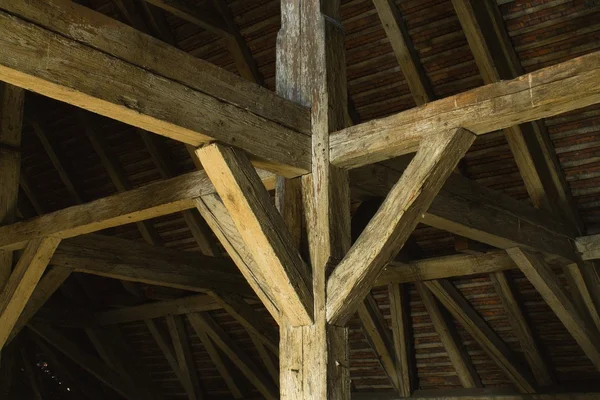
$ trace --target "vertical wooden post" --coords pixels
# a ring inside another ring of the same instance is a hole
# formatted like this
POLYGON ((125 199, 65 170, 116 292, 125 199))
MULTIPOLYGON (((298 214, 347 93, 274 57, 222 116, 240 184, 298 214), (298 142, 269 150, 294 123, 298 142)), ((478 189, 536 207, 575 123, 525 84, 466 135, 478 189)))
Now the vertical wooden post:
POLYGON ((348 363, 348 328, 327 324, 325 315, 326 295, 326 279, 333 268, 342 258, 350 247, 350 225, 348 180, 347 173, 330 165, 329 158, 329 133, 345 127, 347 102, 343 28, 340 19, 340 0, 282 0, 282 27, 278 35, 277 52, 277 90, 280 95, 312 108, 312 174, 302 177, 302 191, 309 250, 313 276, 314 312, 314 324, 309 326, 295 326, 283 320, 281 324, 280 353, 280 373, 281 399, 350 399, 350 385, 348 363))

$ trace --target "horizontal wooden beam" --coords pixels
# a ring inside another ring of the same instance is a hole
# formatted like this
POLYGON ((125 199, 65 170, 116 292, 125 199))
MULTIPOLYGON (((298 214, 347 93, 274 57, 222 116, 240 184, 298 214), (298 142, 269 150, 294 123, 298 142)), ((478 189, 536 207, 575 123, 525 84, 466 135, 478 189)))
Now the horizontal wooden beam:
POLYGON ((548 117, 588 106, 600 102, 600 52, 596 52, 530 73, 515 79, 487 85, 390 116, 350 127, 332 134, 330 141, 331 161, 334 165, 352 168, 373 163, 416 151, 420 140, 429 135, 437 135, 449 129, 461 127, 480 135, 515 125, 548 117))
MULTIPOLYGON (((557 257, 566 263, 579 260, 574 247, 573 239, 576 235, 567 225, 541 210, 536 209, 499 192, 482 186, 457 174, 452 174, 448 179, 420 220, 424 224, 500 248, 510 248, 516 245, 557 257)), ((377 164, 351 171, 350 178, 353 185, 354 197, 363 198, 374 196, 385 196, 397 181, 407 163, 395 160, 381 164, 377 164)))
POLYGON ((206 256, 196 253, 179 251, 101 235, 87 235, 66 240, 61 244, 52 258, 51 265, 73 269, 77 271, 117 279, 194 291, 207 292, 213 290, 249 295, 253 292, 230 259, 206 256))
MULTIPOLYGON (((594 400, 600 397, 600 392, 596 393, 564 393, 542 394, 494 394, 493 391, 489 394, 485 394, 485 391, 478 392, 483 394, 475 394, 479 391, 473 391, 472 394, 460 394, 454 395, 452 390, 446 390, 443 394, 435 395, 425 395, 421 396, 418 392, 409 399, 413 400, 594 400)), ((392 392, 356 392, 352 394, 352 400, 402 400, 407 398, 401 397, 392 392)))
MULTIPOLYGON (((141 33, 134 34, 124 25, 77 5, 64 2, 31 1, 26 4, 16 0, 6 0, 0 6, 0 80, 170 138, 196 146, 216 140, 242 148, 257 158, 258 164, 282 175, 293 176, 311 171, 310 136, 290 127, 284 115, 271 119, 229 102, 207 90, 195 80, 190 83, 182 74, 164 73, 164 67, 159 70, 148 64, 148 59, 161 60, 158 54, 152 52, 146 45, 154 40, 141 33), (115 45, 99 44, 113 39, 116 33, 107 33, 109 29, 123 33, 128 39, 119 38, 118 44, 124 46, 121 51, 115 50, 115 45)), ((286 104, 282 114, 292 109, 306 119, 309 115, 297 106, 292 107, 275 95, 254 89, 254 93, 261 92, 253 100, 261 103, 260 109, 286 104)), ((169 66, 176 71, 193 60, 194 56, 178 53, 179 64, 169 66)), ((206 69, 196 63, 195 75, 203 75, 206 69)))
POLYGON ((232 33, 225 21, 213 8, 208 7, 209 2, 202 7, 193 7, 183 2, 175 0, 144 0, 147 2, 172 14, 178 18, 198 26, 208 31, 221 37, 230 37, 232 33))

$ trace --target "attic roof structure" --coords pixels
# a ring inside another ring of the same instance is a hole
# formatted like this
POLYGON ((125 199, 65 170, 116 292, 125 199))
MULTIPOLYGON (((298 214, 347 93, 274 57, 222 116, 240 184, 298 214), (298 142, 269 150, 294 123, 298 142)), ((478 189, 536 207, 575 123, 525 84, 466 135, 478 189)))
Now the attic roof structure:
POLYGON ((594 261, 600 258, 600 0, 0 0, 0 399, 48 400, 352 399, 587 400, 600 398, 600 273, 594 261))

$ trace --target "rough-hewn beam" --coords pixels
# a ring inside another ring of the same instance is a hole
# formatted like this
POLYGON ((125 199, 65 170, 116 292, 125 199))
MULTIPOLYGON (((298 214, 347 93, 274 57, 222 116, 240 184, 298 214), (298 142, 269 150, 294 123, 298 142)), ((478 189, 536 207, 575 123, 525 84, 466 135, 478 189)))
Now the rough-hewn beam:
POLYGON ((327 317, 329 321, 339 323, 347 320, 354 312, 369 290, 383 268, 400 250, 450 174, 464 154, 469 148, 475 137, 472 133, 460 128, 439 135, 421 143, 419 150, 398 181, 393 187, 380 208, 345 257, 332 273, 328 281, 327 317))
POLYGON ((477 312, 454 286, 449 281, 441 280, 424 282, 426 286, 475 340, 480 344, 482 348, 498 366, 514 383, 521 392, 528 393, 532 393, 536 392, 534 380, 527 369, 522 366, 515 355, 496 333, 477 312))
POLYGON ((414 356, 414 346, 412 332, 412 322, 410 312, 410 308, 409 290, 407 285, 390 284, 388 287, 390 302, 390 311, 392 326, 392 334, 397 365, 400 393, 404 397, 408 397, 412 394, 416 387, 417 372, 416 367, 416 360, 414 356))
POLYGON ((66 268, 52 268, 41 278, 30 297, 25 307, 21 313, 10 334, 7 340, 8 344, 19 333, 37 312, 49 299, 52 295, 59 287, 71 274, 73 270, 66 268))
POLYGON ((397 363, 394 350, 394 346, 387 323, 379 310, 376 302, 372 295, 368 295, 365 300, 359 307, 357 313, 361 321, 362 326, 362 330, 378 358, 381 365, 388 376, 393 387, 399 392, 401 392, 401 387, 399 381, 399 372, 397 369, 397 363))
POLYGON ((585 236, 576 238, 576 246, 583 260, 589 260, 600 259, 600 234, 595 235, 585 236))
MULTIPOLYGON (((0 82, 0 209, 0 223, 5 225, 13 222, 16 215, 17 203, 20 181, 21 152, 20 154, 21 136, 25 91, 20 88, 0 82)), ((0 289, 5 285, 11 273, 13 262, 13 252, 0 250, 0 289)))
POLYGON ((173 344, 180 371, 183 384, 190 400, 202 400, 204 397, 200 384, 189 342, 182 316, 167 316, 166 320, 173 344))
MULTIPOLYGON (((296 175, 310 170, 310 137, 280 124, 208 94, 206 90, 196 88, 184 81, 160 74, 144 65, 144 60, 130 61, 126 58, 119 58, 103 49, 99 51, 93 47, 108 28, 101 26, 102 17, 88 10, 83 12, 75 5, 62 3, 63 10, 56 11, 60 6, 57 1, 48 6, 42 2, 30 2, 25 6, 15 5, 16 1, 6 1, 2 6, 0 17, 2 30, 0 46, 5 50, 1 54, 8 56, 0 59, 0 79, 10 83, 138 127, 196 146, 216 139, 242 148, 260 159, 260 164, 284 175, 296 175), (54 23, 50 16, 61 12, 69 15, 67 21, 77 20, 79 28, 83 21, 87 22, 86 28, 94 30, 95 39, 79 35, 62 25, 64 21, 54 23), (96 74, 80 74, 83 65, 88 65, 96 74), (39 43, 44 43, 44 51, 40 53, 39 43), (42 15, 48 8, 55 13, 42 15), (23 46, 23 41, 29 42, 31 46, 23 46), (194 111, 185 111, 192 106, 194 111)), ((138 39, 145 43, 156 39, 138 33, 138 39)), ((137 43, 127 42, 131 56, 137 43)), ((110 27, 115 30, 120 24, 113 20, 110 27)))
POLYGON ((574 305, 587 317, 589 315, 597 329, 600 333, 600 293, 598 289, 600 286, 600 274, 594 262, 587 262, 570 264, 564 267, 563 270, 570 290, 574 305))
POLYGON ((49 237, 30 241, 17 263, 9 278, 0 294, 0 349, 4 346, 19 317, 23 311, 37 284, 41 278, 54 252, 60 241, 59 239, 49 237))
POLYGON ((312 319, 313 309, 313 295, 310 287, 311 277, 310 272, 296 248, 281 216, 277 211, 259 177, 247 158, 240 151, 217 144, 212 144, 196 151, 207 173, 229 212, 241 236, 254 259, 258 270, 257 274, 269 278, 269 284, 278 287, 273 293, 275 302, 282 315, 295 325, 309 324, 312 319))
POLYGON ((277 389, 270 379, 261 373, 257 366, 251 360, 229 337, 222 328, 218 326, 210 316, 196 313, 188 315, 189 321, 196 332, 205 332, 215 343, 231 360, 266 399, 275 399, 279 398, 277 389))
POLYGON ((88 354, 81 349, 74 343, 60 333, 49 326, 38 324, 33 325, 28 325, 29 328, 82 368, 124 397, 129 400, 138 400, 137 394, 133 393, 128 384, 107 365, 103 363, 100 359, 88 354))
POLYGON ((143 187, 80 205, 74 206, 42 216, 0 227, 0 248, 7 249, 14 249, 23 248, 28 240, 51 235, 56 237, 67 238, 97 231, 108 228, 176 212, 195 207, 193 199, 206 194, 214 193, 214 187, 210 183, 204 171, 199 171, 164 181, 156 182, 143 187))
MULTIPOLYGON (((185 391, 185 383, 180 369, 172 342, 168 333, 163 331, 154 321, 153 319, 145 319, 144 321, 149 332, 160 349, 172 370, 178 378, 185 391)), ((193 394, 188 394, 188 398, 193 398, 193 394)))
MULTIPOLYGON (((499 248, 510 248, 518 245, 549 254, 558 255, 566 262, 578 260, 572 240, 575 232, 546 212, 539 210, 515 200, 497 191, 491 190, 456 174, 452 174, 433 201, 419 222, 499 248)), ((351 180, 358 196, 383 196, 395 185, 404 169, 405 162, 400 163, 393 161, 362 168, 351 172, 351 180)))
POLYGON ((596 367, 600 369, 600 337, 592 323, 585 320, 567 295, 558 278, 547 264, 537 255, 518 248, 515 248, 506 250, 509 255, 556 314, 561 321, 596 367))
POLYGON ((468 354, 459 337, 453 322, 444 309, 442 309, 430 290, 422 283, 417 283, 416 286, 421 298, 444 347, 456 371, 459 380, 465 388, 483 387, 481 380, 468 354))
POLYGON ((496 272, 489 275, 490 279, 495 288, 496 292, 500 298, 514 333, 517 337, 525 357, 537 382, 541 386, 551 386, 554 382, 548 365, 542 354, 534 337, 528 322, 524 316, 520 302, 510 280, 504 272, 496 272))
POLYGON ((183 2, 175 0, 144 0, 147 2, 170 13, 183 20, 198 26, 212 33, 222 37, 229 37, 231 34, 231 29, 226 23, 222 16, 217 13, 208 5, 201 7, 193 7, 183 2))
POLYGON ((516 79, 492 84, 429 103, 426 107, 419 107, 388 117, 353 126, 337 132, 331 136, 331 151, 332 163, 338 166, 353 168, 391 158, 415 151, 421 139, 427 136, 424 140, 434 137, 449 129, 461 127, 469 130, 478 135, 487 133, 514 125, 552 116, 588 106, 600 102, 600 52, 596 52, 527 74, 516 79))
POLYGON ((433 91, 430 83, 421 64, 417 53, 414 47, 406 25, 395 1, 391 0, 372 0, 375 6, 382 24, 402 71, 413 98, 417 106, 432 101, 434 98, 433 91))
MULTIPOLYGON (((505 129, 504 133, 532 202, 536 207, 546 209, 559 217, 571 221, 575 227, 582 225, 572 202, 569 190, 544 123, 538 120, 528 124, 511 126, 505 129)), ((453 4, 485 84, 516 78, 525 72, 512 45, 497 3, 490 0, 453 0, 453 4)))
POLYGON ((251 290, 237 269, 229 259, 205 256, 189 252, 183 252, 112 237, 97 235, 87 235, 63 241, 50 261, 53 266, 68 268, 81 272, 129 281, 138 282, 160 286, 165 286, 189 290, 206 292, 211 290, 230 291, 241 294, 251 294, 251 290))

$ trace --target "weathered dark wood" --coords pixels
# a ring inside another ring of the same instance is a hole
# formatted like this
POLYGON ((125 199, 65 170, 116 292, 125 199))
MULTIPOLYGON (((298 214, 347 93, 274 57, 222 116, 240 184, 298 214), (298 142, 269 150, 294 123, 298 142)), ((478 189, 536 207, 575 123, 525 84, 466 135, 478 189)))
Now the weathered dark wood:
MULTIPOLYGON (((224 102, 177 79, 162 75, 148 68, 144 69, 138 65, 144 61, 131 62, 123 58, 116 58, 96 49, 75 31, 66 30, 66 35, 57 35, 57 31, 64 34, 60 27, 65 21, 52 22, 49 15, 39 15, 49 10, 72 14, 66 21, 77 19, 79 27, 84 19, 87 23, 86 27, 94 30, 95 42, 108 40, 103 35, 106 29, 93 29, 101 25, 102 18, 89 10, 81 11, 76 6, 62 4, 63 10, 56 11, 58 2, 50 5, 30 3, 20 8, 7 1, 0 16, 2 23, 2 47, 12 56, 0 60, 0 77, 7 82, 141 128, 197 146, 215 139, 241 147, 261 159, 260 164, 284 175, 297 175, 310 170, 310 137, 232 104, 224 102), (96 74, 78 73, 86 66, 96 74), (36 47, 40 42, 45 44, 43 54, 36 47), (193 104, 194 112, 184 110, 193 104), (23 41, 29 42, 31 46, 23 46, 23 41), (49 50, 53 57, 47 56, 49 50)), ((147 42, 153 39, 138 32, 138 39, 147 42)), ((120 24, 113 20, 110 24, 113 30, 120 24)), ((133 44, 129 42, 129 53, 131 58, 133 44)))
POLYGON ((252 292, 237 269, 229 259, 220 257, 211 257, 189 252, 183 252, 112 237, 97 235, 85 235, 63 241, 52 258, 51 264, 60 267, 72 269, 81 272, 129 281, 203 292, 214 290, 250 295, 252 292))
POLYGON ((331 139, 331 160, 334 165, 352 168, 373 163, 416 151, 421 138, 435 137, 450 129, 461 127, 470 131, 477 135, 488 133, 514 125, 552 116, 588 106, 600 102, 598 86, 600 71, 600 53, 593 53, 536 71, 513 80, 505 81, 485 86, 429 103, 426 107, 419 107, 388 117, 353 126, 332 134, 331 139))
MULTIPOLYGON (((563 223, 555 219, 548 213, 526 205, 496 191, 484 187, 456 174, 452 174, 433 201, 420 222, 465 237, 500 248, 511 248, 517 245, 552 255, 559 256, 566 262, 578 260, 572 242, 575 232, 563 223)), ((351 172, 353 188, 368 192, 369 196, 383 196, 396 184, 406 163, 386 162, 385 165, 375 165, 351 172)))
MULTIPOLYGON (((488 394, 484 392, 480 394, 475 393, 462 395, 460 394, 454 394, 455 391, 447 391, 433 395, 417 395, 410 399, 417 400, 595 400, 600 394, 600 393, 563 393, 518 395, 520 394, 496 394, 492 393, 488 394)), ((352 400, 402 400, 395 393, 373 392, 366 392, 364 393, 356 393, 352 396, 352 400)))
MULTIPOLYGON (((557 159, 556 154, 543 121, 537 120, 529 124, 509 126, 505 129, 504 133, 532 202, 538 208, 543 208, 581 228, 581 222, 571 198, 569 188, 557 159)), ((516 78, 524 73, 519 59, 512 45, 499 8, 495 1, 487 0, 453 0, 453 4, 485 84, 516 78)))
POLYGON ((390 284, 388 287, 390 302, 390 312, 392 324, 392 333, 395 355, 397 366, 400 390, 399 394, 405 397, 409 397, 413 392, 417 386, 417 377, 416 362, 412 331, 412 322, 410 312, 410 301, 407 285, 390 284))
POLYGON ((53 254, 59 243, 60 239, 48 237, 43 239, 38 239, 30 241, 22 254, 4 287, 0 295, 0 349, 5 345, 11 332, 15 326, 18 320, 33 292, 38 282, 41 278, 53 254))
POLYGON ((231 35, 231 30, 226 23, 222 16, 215 12, 210 6, 204 5, 204 7, 195 7, 188 5, 184 2, 172 0, 144 0, 149 3, 170 13, 183 20, 191 23, 219 36, 228 37, 231 35))
POLYGON ((585 236, 576 238, 576 243, 577 249, 581 255, 582 260, 589 260, 600 259, 600 234, 595 235, 585 236))
POLYGON ((600 276, 597 265, 593 262, 585 261, 579 263, 569 264, 563 268, 574 304, 586 318, 589 317, 595 325, 597 330, 600 332, 600 292, 598 289, 600 286, 600 276))
MULTIPOLYGON (((310 272, 297 250, 281 216, 277 211, 267 191, 247 158, 239 151, 216 144, 212 144, 196 151, 207 173, 220 196, 248 249, 252 255, 258 269, 256 276, 268 277, 270 285, 277 286, 277 291, 273 291, 274 300, 281 313, 291 323, 297 325, 308 324, 312 321, 313 307, 313 295, 310 286, 310 272)), ((268 282, 259 282, 261 286, 268 282)))
MULTIPOLYGON (((0 224, 5 225, 11 223, 15 220, 20 180, 21 153, 19 149, 21 145, 21 133, 25 91, 20 88, 0 82, 0 209, 0 224)), ((8 280, 13 266, 13 254, 9 251, 0 251, 0 289, 4 286, 8 280)))
POLYGON ((190 400, 200 400, 204 398, 203 392, 199 380, 188 338, 182 316, 171 316, 166 317, 167 324, 170 334, 177 359, 181 376, 182 382, 190 400))
POLYGON ((445 181, 476 137, 464 129, 452 130, 423 142, 417 154, 387 196, 383 204, 342 261, 333 272, 328 281, 327 317, 330 322, 343 323, 352 315, 384 267, 400 250, 435 197, 445 181))
POLYGON ((86 353, 82 350, 74 343, 60 333, 49 326, 39 324, 27 325, 33 331, 82 368, 124 397, 129 400, 138 400, 137 395, 131 389, 124 379, 111 370, 111 368, 95 357, 86 353))
POLYGON ((197 313, 188 314, 188 318, 195 331, 200 333, 205 332, 215 343, 231 360, 266 399, 278 399, 277 389, 269 379, 269 378, 262 374, 258 367, 252 361, 235 343, 215 322, 210 316, 197 313))
POLYGON ((372 0, 375 6, 382 24, 402 71, 413 98, 417 106, 427 103, 434 99, 433 91, 430 83, 420 62, 418 54, 415 49, 411 39, 406 25, 396 3, 392 0, 372 0))
POLYGON ((523 314, 520 302, 517 298, 511 282, 504 272, 497 272, 490 275, 490 279, 495 288, 496 292, 501 300, 514 333, 517 337, 525 357, 537 382, 541 386, 549 386, 553 384, 553 379, 549 367, 540 350, 534 337, 528 322, 523 314))
MULTIPOLYGON (((182 386, 185 390, 185 382, 180 369, 172 342, 167 332, 163 332, 153 319, 145 319, 144 321, 150 333, 163 354, 172 370, 178 378, 182 386)), ((188 394, 188 397, 193 398, 193 394, 188 394)))
POLYGON ((426 286, 475 340, 480 344, 482 348, 498 366, 513 382, 520 391, 526 393, 534 393, 536 390, 534 380, 527 369, 522 366, 514 354, 496 333, 489 326, 486 322, 450 282, 442 280, 424 282, 426 286))
POLYGON ((468 388, 483 387, 481 380, 468 354, 459 337, 453 322, 444 309, 440 308, 439 304, 429 289, 422 283, 417 283, 416 286, 421 298, 444 347, 456 371, 458 377, 463 387, 468 388))
POLYGON ((52 268, 40 279, 29 299, 25 307, 19 316, 11 332, 7 339, 7 343, 10 343, 26 325, 37 312, 49 299, 53 294, 71 274, 73 270, 66 268, 52 268))
POLYGON ((525 250, 516 248, 506 250, 509 255, 556 314, 561 321, 596 367, 600 369, 600 335, 591 322, 586 321, 567 295, 558 278, 547 264, 538 256, 525 250))
POLYGON ((371 345, 390 381, 395 390, 401 393, 402 389, 400 382, 400 376, 394 350, 394 346, 387 323, 379 310, 376 302, 372 295, 367 295, 366 299, 359 307, 357 313, 361 321, 363 333, 371 345))

